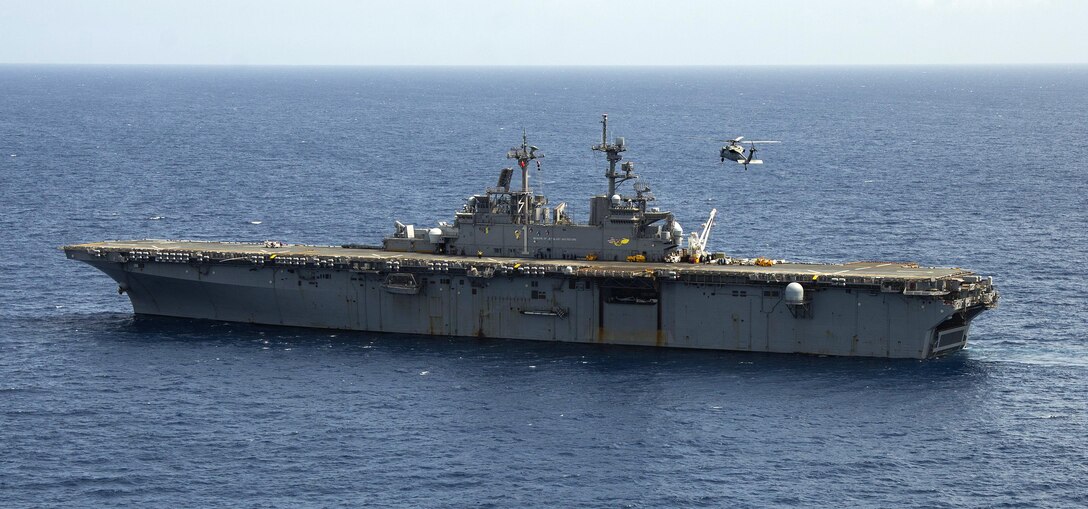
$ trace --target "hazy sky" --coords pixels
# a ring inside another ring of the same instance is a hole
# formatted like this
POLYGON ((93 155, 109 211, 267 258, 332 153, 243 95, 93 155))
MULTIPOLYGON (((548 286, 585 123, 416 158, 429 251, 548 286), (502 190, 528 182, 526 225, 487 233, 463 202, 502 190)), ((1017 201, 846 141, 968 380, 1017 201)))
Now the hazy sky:
POLYGON ((66 1, 45 0, 0 0, 0 63, 216 64, 471 65, 630 65, 1088 63, 1088 0, 751 0, 739 1, 624 0, 620 1, 566 0, 445 1, 419 0, 356 1, 106 0, 66 1))

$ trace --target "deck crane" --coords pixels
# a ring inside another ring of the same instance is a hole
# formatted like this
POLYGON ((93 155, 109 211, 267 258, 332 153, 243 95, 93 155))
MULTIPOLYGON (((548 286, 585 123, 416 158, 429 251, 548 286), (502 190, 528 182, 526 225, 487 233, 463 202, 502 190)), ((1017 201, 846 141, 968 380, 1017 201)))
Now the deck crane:
POLYGON ((692 263, 698 263, 707 256, 706 247, 711 230, 713 226, 717 211, 716 209, 712 209, 708 219, 703 225, 701 232, 692 232, 689 241, 689 256, 692 263))

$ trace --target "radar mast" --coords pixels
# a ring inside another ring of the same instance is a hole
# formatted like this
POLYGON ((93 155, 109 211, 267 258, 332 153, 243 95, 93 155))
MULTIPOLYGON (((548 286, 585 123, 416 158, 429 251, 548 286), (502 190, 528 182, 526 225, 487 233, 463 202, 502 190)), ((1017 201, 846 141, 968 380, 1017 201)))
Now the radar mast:
POLYGON ((544 153, 537 153, 538 147, 529 145, 527 141, 527 135, 523 129, 523 141, 520 147, 512 147, 505 156, 510 159, 516 159, 521 170, 522 178, 522 188, 518 201, 518 211, 522 217, 522 225, 521 238, 523 242, 523 254, 528 254, 528 225, 530 221, 531 193, 528 183, 528 168, 530 161, 537 160, 536 165, 540 166, 539 159, 544 157, 544 153))
POLYGON ((607 196, 610 198, 616 194, 616 187, 618 183, 621 183, 636 177, 632 173, 634 166, 632 162, 626 162, 621 167, 625 175, 621 175, 616 172, 616 163, 623 159, 621 153, 627 150, 624 137, 617 137, 614 142, 609 143, 608 138, 608 114, 602 114, 602 136, 601 143, 592 147, 592 150, 604 152, 610 165, 605 176, 608 180, 608 192, 607 196))

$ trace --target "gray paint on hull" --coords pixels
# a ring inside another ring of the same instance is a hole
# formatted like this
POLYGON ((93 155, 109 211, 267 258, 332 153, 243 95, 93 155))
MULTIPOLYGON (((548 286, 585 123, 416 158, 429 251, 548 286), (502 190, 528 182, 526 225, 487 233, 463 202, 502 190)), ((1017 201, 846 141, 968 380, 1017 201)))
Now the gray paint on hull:
POLYGON ((609 280, 597 278, 527 277, 515 274, 484 279, 463 275, 434 273, 422 276, 423 288, 417 295, 391 293, 381 286, 385 274, 339 269, 89 261, 126 288, 135 313, 266 324, 401 333, 657 346, 748 351, 904 358, 930 357, 936 328, 960 310, 940 298, 912 296, 846 287, 829 287, 812 290, 809 317, 795 317, 782 300, 782 284, 766 283, 729 284, 655 281, 656 303, 632 303, 610 298, 609 280))

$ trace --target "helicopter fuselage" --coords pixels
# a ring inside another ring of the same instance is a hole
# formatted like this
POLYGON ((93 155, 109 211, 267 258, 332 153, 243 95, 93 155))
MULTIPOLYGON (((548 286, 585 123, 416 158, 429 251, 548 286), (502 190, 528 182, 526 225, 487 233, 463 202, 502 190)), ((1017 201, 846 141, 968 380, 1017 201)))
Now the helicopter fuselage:
POLYGON ((729 145, 721 147, 720 156, 723 162, 727 159, 737 162, 742 162, 747 159, 744 148, 739 145, 729 145))

